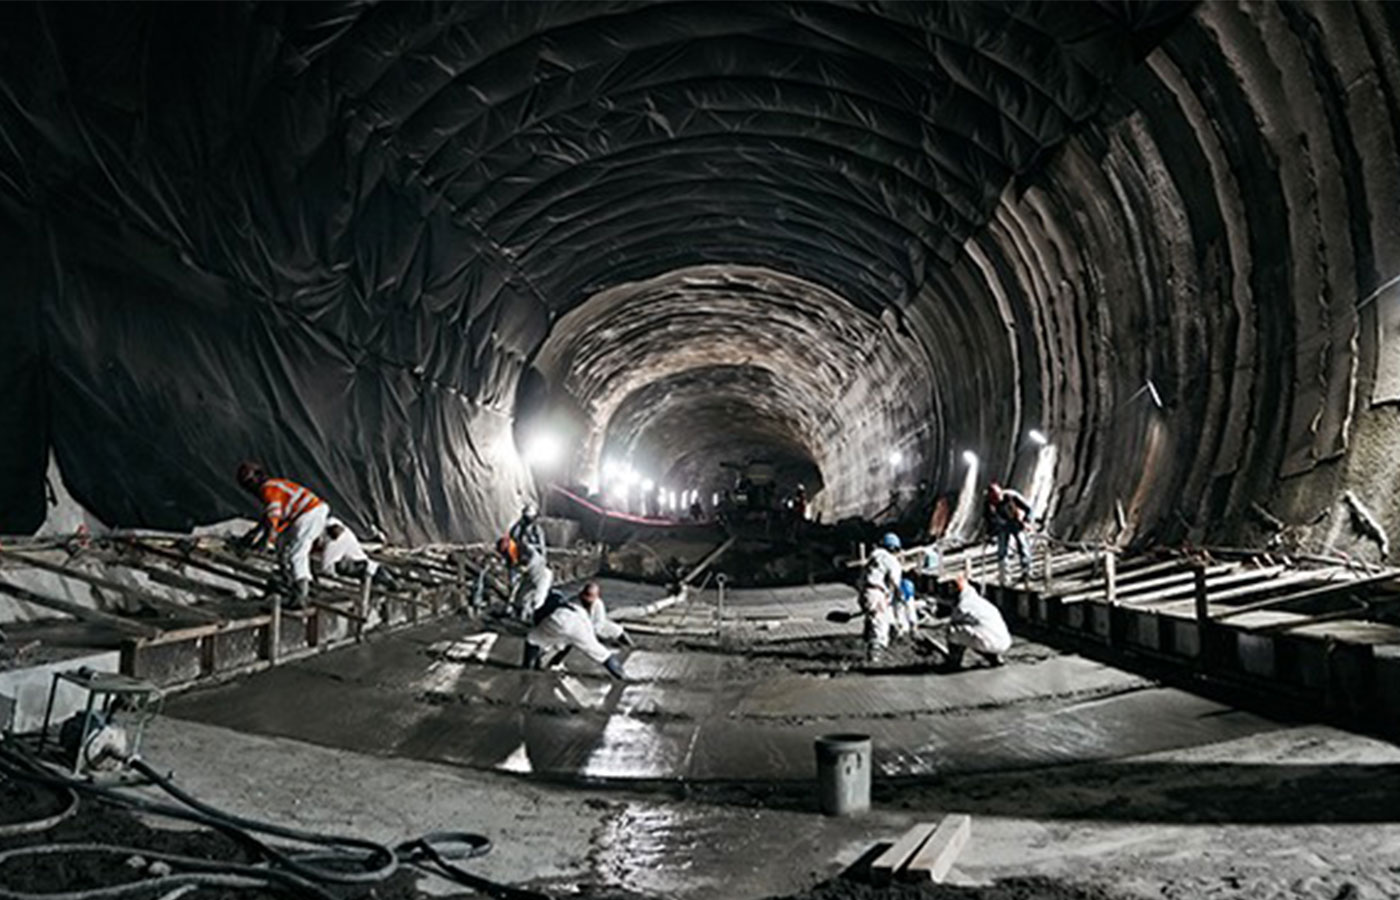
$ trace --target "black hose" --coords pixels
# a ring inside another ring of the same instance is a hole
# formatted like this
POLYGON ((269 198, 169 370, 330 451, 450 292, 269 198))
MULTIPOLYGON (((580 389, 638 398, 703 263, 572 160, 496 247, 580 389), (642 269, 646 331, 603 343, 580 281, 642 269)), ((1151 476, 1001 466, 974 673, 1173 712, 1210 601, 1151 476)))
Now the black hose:
POLYGON ((78 806, 78 797, 72 790, 65 787, 61 789, 55 789, 56 794, 67 796, 68 801, 64 808, 59 812, 49 816, 22 822, 0 824, 0 839, 21 835, 39 833, 55 827, 76 813, 78 806))
MULTIPOLYGON (((67 816, 76 808, 78 793, 127 808, 204 825, 227 835, 271 863, 272 867, 198 861, 205 874, 229 873, 250 878, 262 878, 261 885, 287 888, 296 896, 311 896, 321 900, 335 899, 316 885, 346 885, 378 883, 390 878, 403 864, 442 875, 500 900, 552 900, 548 895, 500 884, 465 871, 451 861, 475 858, 491 851, 491 841, 483 835, 466 832, 441 832, 428 834, 394 848, 361 838, 320 834, 233 815, 196 799, 139 759, 127 760, 130 766, 184 806, 149 800, 56 773, 13 742, 0 741, 0 774, 70 792, 74 799, 67 816), (257 833, 327 848, 333 852, 288 854, 258 839, 257 833), (318 866, 318 862, 353 862, 364 869, 357 872, 318 866)), ((64 895, 23 895, 0 892, 0 900, 60 900, 64 895)), ((147 881, 139 882, 143 890, 158 886, 194 885, 198 882, 147 881)), ((120 893, 82 894, 82 899, 126 896, 120 893)), ((134 855, 157 856, 138 848, 119 848, 134 855)), ((183 866, 195 868, 185 857, 171 858, 183 866)), ((2 860, 23 851, 0 854, 2 860)))
POLYGON ((73 891, 35 893, 14 891, 0 885, 0 900, 103 900, 131 895, 145 895, 154 890, 185 885, 283 889, 293 897, 310 897, 316 900, 337 900, 334 896, 313 883, 293 875, 264 867, 210 860, 134 847, 96 843, 34 845, 0 852, 0 866, 12 859, 36 856, 82 853, 102 853, 126 858, 137 856, 187 868, 192 871, 158 875, 121 884, 73 891))

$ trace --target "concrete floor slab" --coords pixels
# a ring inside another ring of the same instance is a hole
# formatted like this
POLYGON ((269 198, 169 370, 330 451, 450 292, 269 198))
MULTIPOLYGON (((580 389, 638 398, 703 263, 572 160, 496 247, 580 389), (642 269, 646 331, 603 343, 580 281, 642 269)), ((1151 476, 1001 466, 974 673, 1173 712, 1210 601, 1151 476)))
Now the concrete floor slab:
MULTIPOLYGON (((1030 656, 999 669, 975 669, 952 675, 815 675, 751 671, 745 680, 742 657, 657 650, 634 651, 626 663, 635 681, 616 683, 586 660, 578 672, 528 672, 493 661, 439 652, 451 628, 435 623, 177 697, 169 707, 176 716, 380 755, 397 755, 515 773, 545 774, 553 778, 704 781, 803 780, 814 778, 812 742, 819 734, 851 730, 875 738, 875 772, 886 777, 921 777, 1057 764, 1206 743, 1269 730, 1271 723, 1073 656, 1030 656)), ((520 638, 502 634, 488 653, 517 644, 520 638)))

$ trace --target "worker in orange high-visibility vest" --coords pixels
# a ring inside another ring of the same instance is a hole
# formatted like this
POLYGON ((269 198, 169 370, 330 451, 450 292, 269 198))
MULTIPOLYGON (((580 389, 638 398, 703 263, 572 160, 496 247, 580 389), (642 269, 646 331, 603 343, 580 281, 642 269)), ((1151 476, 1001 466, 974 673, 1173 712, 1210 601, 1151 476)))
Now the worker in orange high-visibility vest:
POLYGON ((308 600, 311 572, 310 558, 313 546, 325 530, 330 511, 329 506, 306 487, 284 478, 271 478, 257 463, 245 462, 238 467, 237 480, 241 487, 261 500, 263 509, 258 526, 244 538, 254 548, 271 550, 275 545, 279 563, 292 588, 289 607, 295 609, 305 608, 308 600))

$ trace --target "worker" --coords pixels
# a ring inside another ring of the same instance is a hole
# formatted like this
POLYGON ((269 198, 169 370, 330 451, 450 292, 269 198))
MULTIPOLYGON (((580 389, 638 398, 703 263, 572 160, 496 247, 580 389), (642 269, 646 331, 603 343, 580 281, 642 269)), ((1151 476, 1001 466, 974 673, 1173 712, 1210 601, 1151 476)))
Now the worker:
POLYGON ((396 590, 398 586, 391 573, 378 562, 369 558, 356 535, 338 519, 333 517, 328 517, 324 533, 318 544, 320 548, 320 573, 325 574, 337 574, 358 578, 368 575, 371 580, 390 590, 396 590))
POLYGON ((900 591, 895 595, 892 611, 892 623, 895 634, 902 638, 912 636, 916 629, 918 623, 916 589, 912 579, 902 577, 900 583, 900 591))
POLYGON ((543 605, 553 582, 553 574, 548 564, 545 533, 539 519, 538 508, 532 503, 527 503, 523 506, 520 519, 510 528, 509 537, 514 543, 519 581, 515 595, 515 612, 521 621, 530 622, 535 611, 543 605))
POLYGON ((1010 632, 999 609, 979 594, 975 588, 960 576, 944 587, 946 597, 951 601, 947 629, 946 667, 951 670, 960 670, 966 650, 970 649, 980 655, 993 667, 1001 666, 1012 643, 1010 632))
POLYGON ((562 662, 572 648, 577 647, 592 660, 604 666, 610 675, 620 681, 626 678, 619 655, 603 645, 600 640, 615 640, 627 647, 633 646, 632 640, 622 627, 608 617, 599 586, 596 582, 587 582, 575 598, 566 598, 560 591, 551 591, 545 601, 535 613, 535 624, 526 636, 523 665, 527 670, 543 668, 546 655, 550 656, 547 667, 551 668, 562 662))
POLYGON ((270 477, 259 464, 244 461, 237 469, 236 476, 239 486, 260 499, 264 506, 258 525, 242 538, 242 544, 253 548, 271 550, 275 546, 282 573, 292 587, 288 607, 294 609, 304 608, 308 602, 311 573, 310 555, 314 544, 324 531, 329 517, 330 507, 307 488, 288 479, 270 477))
POLYGON ((874 550, 861 573, 859 585, 859 600, 864 619, 864 637, 867 661, 872 663, 879 662, 888 646, 893 618, 892 606, 900 592, 903 575, 901 564, 894 554, 902 547, 899 537, 892 532, 884 535, 880 546, 874 550))
POLYGON ((1010 543, 1015 542, 1020 560, 1022 580, 1029 581, 1031 573, 1031 555, 1026 534, 1029 525, 1032 508, 1027 499, 1017 491, 1005 488, 993 480, 988 487, 985 513, 988 530, 997 542, 997 555, 999 579, 1003 585, 1008 582, 1007 559, 1010 543))

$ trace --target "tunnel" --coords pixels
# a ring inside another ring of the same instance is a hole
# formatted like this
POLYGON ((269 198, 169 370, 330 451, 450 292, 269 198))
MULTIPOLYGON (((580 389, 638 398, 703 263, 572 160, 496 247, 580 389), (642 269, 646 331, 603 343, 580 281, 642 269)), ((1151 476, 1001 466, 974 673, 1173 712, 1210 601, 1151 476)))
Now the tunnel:
MULTIPOLYGON (((878 884, 876 861, 909 842, 964 855, 955 900, 1135 900, 1141 895, 1352 899, 1400 894, 1400 4, 1359 0, 470 0, 470 2, 0 3, 0 900, 43 885, 18 878, 7 800, 37 778, 21 723, 56 741, 59 683, 91 689, 113 676, 167 701, 148 738, 199 790, 245 815, 368 830, 372 859, 432 869, 468 896, 812 900, 913 897, 878 884), (812 796, 832 736, 872 741, 873 813, 829 820, 812 796), (527 893, 464 878, 435 855, 432 838, 391 842, 386 822, 448 824, 468 811, 505 840, 453 857, 527 893), (348 575, 272 532, 320 504, 360 567, 348 575), (617 616, 547 665, 535 638, 563 605, 589 616, 591 583, 617 616), (1002 623, 1004 646, 946 645, 917 635, 979 600, 1002 623), (882 645, 873 586, 916 608, 882 645), (998 516, 995 483, 1025 501, 1025 541, 998 516), (241 474, 291 480, 259 513, 241 474), (734 524, 735 503, 763 508, 763 521, 734 524)), ((234 838, 257 886, 335 900, 356 892, 267 877, 244 820, 195 818, 234 838)), ((76 707, 82 745, 111 722, 76 707)))
MULTIPOLYGON (((575 4, 143 6, 128 10, 13 5, 4 10, 3 197, 6 392, 2 532, 26 533, 42 522, 50 457, 77 498, 110 525, 182 528, 228 516, 239 502, 226 472, 249 455, 317 482, 357 526, 412 540, 486 538, 551 481, 595 484, 607 453, 710 493, 722 458, 769 457, 814 483, 813 509, 831 520, 874 513, 894 491, 957 491, 970 451, 986 478, 1025 482, 1030 428, 1050 436, 1058 451, 1050 503, 1055 530, 1070 538, 1232 542, 1286 529, 1297 544, 1335 544, 1338 496, 1389 496, 1398 476, 1389 460, 1399 379, 1394 292, 1394 14, 1388 4, 1103 4, 575 4), (570 441, 562 472, 540 473, 523 462, 516 394, 527 375, 544 384, 538 418, 570 441)), ((1371 511, 1389 529, 1398 524, 1388 503, 1371 511)))

